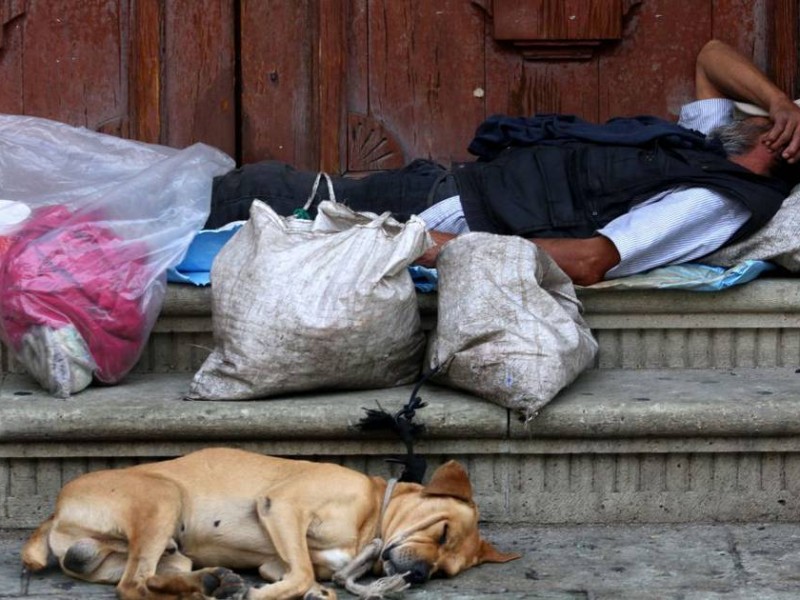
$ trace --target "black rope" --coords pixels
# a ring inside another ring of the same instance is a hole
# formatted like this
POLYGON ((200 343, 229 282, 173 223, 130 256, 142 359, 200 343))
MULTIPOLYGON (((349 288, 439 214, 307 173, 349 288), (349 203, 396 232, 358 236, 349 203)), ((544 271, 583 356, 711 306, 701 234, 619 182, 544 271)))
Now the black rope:
POLYGON ((400 410, 393 414, 386 410, 376 401, 378 409, 363 408, 366 414, 357 425, 358 429, 362 431, 392 431, 402 440, 406 449, 406 454, 402 456, 398 455, 388 458, 387 462, 404 465, 399 481, 422 483, 427 467, 425 458, 414 453, 414 442, 424 434, 425 428, 424 424, 414 422, 416 411, 428 405, 418 395, 419 390, 426 381, 440 369, 437 367, 422 376, 412 390, 410 399, 400 410))

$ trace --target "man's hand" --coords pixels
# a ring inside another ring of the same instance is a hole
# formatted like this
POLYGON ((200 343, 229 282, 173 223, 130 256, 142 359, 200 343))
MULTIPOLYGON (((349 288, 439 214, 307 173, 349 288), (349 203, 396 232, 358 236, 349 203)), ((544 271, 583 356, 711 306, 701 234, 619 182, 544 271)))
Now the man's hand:
MULTIPOLYGON (((572 279, 575 284, 587 286, 602 281, 607 271, 620 262, 620 255, 612 242, 603 236, 599 235, 590 238, 581 239, 573 238, 533 238, 529 239, 553 258, 560 268, 572 279)), ((441 249, 444 244, 457 236, 453 234, 434 231, 428 231, 435 244, 416 260, 415 264, 432 268, 436 266, 436 260, 441 249)))
POLYGON ((787 97, 784 96, 776 99, 770 107, 770 117, 774 124, 772 128, 764 137, 764 142, 770 150, 781 153, 782 158, 790 163, 796 163, 800 157, 800 108, 787 97))
POLYGON ((413 263, 426 267, 433 268, 436 266, 436 260, 441 249, 444 244, 457 236, 454 234, 430 230, 428 233, 435 245, 425 251, 426 252, 413 263))
POLYGON ((704 45, 697 57, 696 66, 696 96, 698 100, 710 98, 726 98, 748 102, 765 109, 774 123, 772 128, 765 137, 764 142, 772 152, 781 154, 782 158, 791 164, 800 160, 800 110, 791 99, 761 72, 750 59, 744 56, 732 47, 718 40, 712 40, 704 45))

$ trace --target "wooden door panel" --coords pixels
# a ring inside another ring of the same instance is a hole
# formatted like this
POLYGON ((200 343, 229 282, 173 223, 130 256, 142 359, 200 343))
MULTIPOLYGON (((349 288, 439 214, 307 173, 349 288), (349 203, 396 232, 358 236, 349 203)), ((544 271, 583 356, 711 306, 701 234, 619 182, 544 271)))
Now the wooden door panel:
POLYGON ((486 115, 498 113, 513 115, 531 115, 537 112, 575 114, 591 120, 597 119, 597 104, 598 70, 596 64, 590 61, 573 61, 565 62, 522 60, 518 51, 514 48, 502 45, 489 38, 486 43, 491 49, 487 54, 486 115))
POLYGON ((713 18, 711 0, 648 0, 640 4, 632 13, 623 42, 610 47, 598 57, 598 116, 601 121, 620 115, 652 114, 668 118, 676 118, 682 104, 694 100, 694 67, 696 55, 705 42, 711 38, 713 18))
POLYGON ((357 171, 398 166, 415 157, 429 157, 442 162, 469 159, 465 149, 476 127, 489 114, 529 115, 538 112, 564 112, 599 122, 618 115, 653 114, 674 120, 683 104, 694 99, 694 63, 697 52, 707 40, 717 37, 731 43, 767 71, 783 64, 793 77, 797 69, 791 53, 778 48, 773 31, 782 32, 783 47, 796 45, 797 0, 592 0, 591 4, 564 0, 503 0, 493 5, 504 10, 502 35, 493 35, 492 4, 489 0, 424 2, 420 0, 350 0, 348 18, 346 97, 347 123, 343 132, 348 147, 346 169, 357 171), (537 27, 528 33, 513 21, 514 10, 537 27), (539 23, 530 7, 547 12, 539 23), (791 19, 787 23, 774 20, 773 13, 791 19))
POLYGON ((236 150, 236 102, 234 94, 235 66, 234 16, 233 3, 228 0, 169 0, 165 5, 164 67, 165 89, 164 95, 166 132, 163 138, 165 144, 181 147, 200 141, 213 145, 233 155, 236 150))
POLYGON ((406 0, 373 0, 355 12, 365 16, 363 25, 368 45, 360 44, 369 60, 357 71, 348 73, 354 89, 366 94, 366 98, 351 97, 350 113, 360 115, 394 141, 395 153, 386 153, 384 147, 364 148, 374 142, 366 132, 358 136, 352 128, 348 133, 348 169, 355 170, 380 168, 416 157, 432 157, 445 162, 463 159, 465 142, 473 133, 474 125, 485 114, 484 13, 472 3, 461 0, 406 0))
POLYGON ((131 136, 140 140, 183 148, 195 142, 205 142, 235 157, 237 140, 236 126, 234 4, 229 0, 132 0, 130 24, 129 67, 131 136))
POLYGON ((125 52, 128 11, 126 0, 62 0, 56 3, 45 0, 29 0, 14 3, 5 1, 6 6, 16 6, 20 13, 4 30, 3 46, 0 50, 0 78, 3 82, 0 98, 0 111, 8 113, 23 113, 59 120, 72 124, 123 135, 127 132, 127 68, 125 52))
POLYGON ((242 39, 241 60, 242 162, 270 159, 282 160, 306 168, 316 168, 319 154, 313 86, 319 83, 315 76, 314 38, 318 29, 317 12, 317 0, 242 0, 240 25, 242 39))
POLYGON ((419 156, 446 163, 470 159, 465 149, 478 123, 494 112, 525 116, 537 112, 564 112, 600 122, 612 116, 648 113, 674 118, 681 104, 693 98, 695 54, 712 37, 723 39, 751 57, 786 89, 797 87, 798 0, 401 0, 34 0, 0 0, 0 111, 38 115, 117 134, 180 147, 199 140, 216 146, 247 163, 272 157, 305 168, 338 171, 362 171, 399 166, 419 156), (502 26, 495 27, 492 9, 502 10, 502 26))
POLYGON ((23 77, 22 70, 22 25, 21 20, 24 16, 25 10, 24 2, 13 5, 7 0, 0 0, 0 79, 4 83, 0 88, 0 112, 15 113, 19 112, 23 77))

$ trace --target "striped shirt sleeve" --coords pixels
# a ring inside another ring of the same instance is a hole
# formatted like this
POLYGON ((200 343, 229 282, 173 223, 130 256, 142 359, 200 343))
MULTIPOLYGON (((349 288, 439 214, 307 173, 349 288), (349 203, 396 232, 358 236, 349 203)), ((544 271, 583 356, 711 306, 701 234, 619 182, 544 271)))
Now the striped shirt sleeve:
MULTIPOLYGON (((692 187, 675 189, 662 193, 635 207, 597 232, 613 242, 620 254, 621 262, 606 274, 607 279, 634 274, 661 266, 686 262, 697 259, 719 248, 750 218, 750 211, 739 203, 709 189, 692 187)), ((716 127, 731 122, 734 103, 729 99, 716 98, 693 102, 682 107, 679 124, 706 134, 716 127)))
POLYGON ((714 251, 727 241, 749 218, 750 212, 742 205, 705 188, 688 188, 669 192, 637 206, 597 232, 612 240, 620 255, 620 263, 605 274, 608 279, 634 274, 665 265, 692 261, 714 251))

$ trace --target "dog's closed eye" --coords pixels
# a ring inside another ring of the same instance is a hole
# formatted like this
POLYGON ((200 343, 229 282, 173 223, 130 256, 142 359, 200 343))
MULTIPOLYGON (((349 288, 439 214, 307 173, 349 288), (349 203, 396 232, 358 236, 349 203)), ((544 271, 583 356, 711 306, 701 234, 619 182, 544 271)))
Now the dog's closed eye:
POLYGON ((442 534, 441 535, 438 541, 439 545, 443 545, 446 543, 448 534, 448 525, 449 524, 445 523, 442 534))

